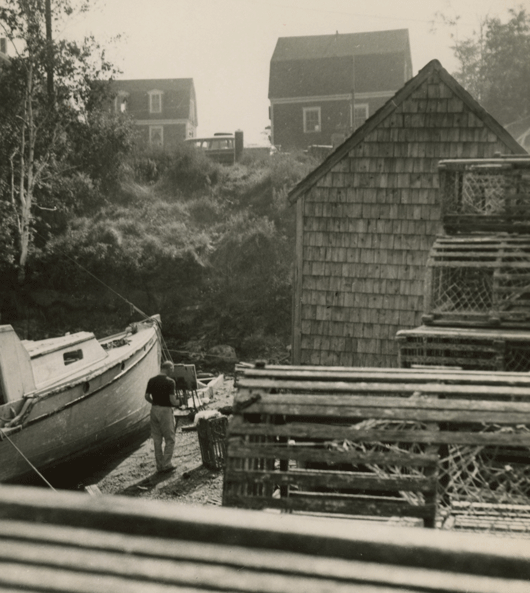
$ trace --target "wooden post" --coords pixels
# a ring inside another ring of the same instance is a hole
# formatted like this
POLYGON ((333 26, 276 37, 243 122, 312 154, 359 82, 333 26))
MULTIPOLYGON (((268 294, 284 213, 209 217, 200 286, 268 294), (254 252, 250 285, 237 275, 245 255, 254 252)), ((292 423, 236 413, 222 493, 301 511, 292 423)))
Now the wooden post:
POLYGON ((305 194, 298 199, 296 206, 296 246, 294 267, 293 290, 293 309, 292 332, 292 364, 301 364, 301 319, 302 297, 303 267, 303 230, 304 222, 303 218, 304 214, 305 194))

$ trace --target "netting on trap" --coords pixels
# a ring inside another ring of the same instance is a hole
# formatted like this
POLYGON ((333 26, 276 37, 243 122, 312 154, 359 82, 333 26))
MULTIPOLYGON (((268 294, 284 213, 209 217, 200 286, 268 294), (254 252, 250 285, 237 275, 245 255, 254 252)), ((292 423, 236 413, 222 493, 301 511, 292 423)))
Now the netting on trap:
POLYGON ((508 343, 506 346, 504 356, 504 370, 511 372, 522 372, 526 373, 530 372, 530 344, 508 343))
MULTIPOLYGON (((355 442, 344 440, 339 442, 333 441, 328 444, 331 450, 346 452, 358 451, 363 453, 378 454, 387 454, 389 458, 393 455, 419 456, 427 453, 427 445, 420 443, 397 443, 387 442, 373 443, 355 442)), ((429 469, 425 467, 410 466, 390 462, 386 463, 366 463, 352 469, 372 473, 380 478, 413 477, 425 477, 429 469)), ((406 431, 425 430, 427 426, 418 422, 388 422, 368 419, 361 422, 354 427, 359 430, 384 429, 395 431, 406 431)), ((405 501, 412 505, 419 506, 427 503, 424 493, 406 490, 401 490, 396 494, 405 501)))
MULTIPOLYGON (((490 446, 442 445, 435 447, 438 457, 436 473, 436 527, 445 529, 487 532, 498 535, 511 536, 530 535, 530 451, 524 447, 490 446)), ((390 458, 402 455, 424 455, 434 447, 423 443, 406 443, 392 442, 370 443, 342 441, 329 445, 340 451, 361 451, 365 453, 386 453, 390 458)), ((381 463, 364 465, 360 470, 376 474, 380 479, 406 477, 426 478, 430 468, 381 463)), ((377 420, 365 420, 358 425, 359 431, 368 427, 380 430, 399 431, 425 430, 426 425, 416 422, 389 422, 377 420)), ((530 435, 530 427, 523 425, 511 427, 493 425, 474 426, 476 433, 530 435)), ((402 491, 397 494, 411 506, 426 505, 428 496, 420 492, 402 491)))
POLYGON ((458 171, 452 170, 440 172, 443 206, 444 204, 444 214, 476 214, 489 215, 501 213, 505 208, 507 197, 516 193, 519 184, 516 177, 507 175, 501 171, 480 170, 476 171, 458 171))
POLYGON ((433 245, 428 261, 426 275, 425 314, 444 320, 466 319, 490 323, 513 323, 530 322, 530 235, 503 235, 499 234, 486 237, 439 237, 433 245))
POLYGON ((471 231, 475 226, 478 231, 485 224, 492 228, 498 227, 516 231, 530 221, 530 179, 526 173, 527 169, 481 165, 466 165, 455 163, 451 166, 442 166, 439 171, 440 190, 443 220, 445 225, 454 226, 454 230, 459 230, 459 225, 469 225, 471 231))
POLYGON ((454 312, 487 312, 492 308, 493 300, 493 270, 488 268, 471 267, 443 268, 433 269, 432 276, 432 311, 441 313, 454 312))
POLYGON ((512 255, 509 261, 503 261, 496 274, 495 283, 496 298, 499 309, 509 311, 513 311, 521 308, 528 309, 530 306, 530 249, 522 250, 512 255))

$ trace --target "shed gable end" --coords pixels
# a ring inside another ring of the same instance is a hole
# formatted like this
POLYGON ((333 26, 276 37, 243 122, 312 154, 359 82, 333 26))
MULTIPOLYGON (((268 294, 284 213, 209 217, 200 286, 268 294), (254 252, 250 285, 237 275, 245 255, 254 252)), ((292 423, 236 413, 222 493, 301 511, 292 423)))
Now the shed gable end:
POLYGON ((410 92, 391 108, 385 107, 346 142, 340 159, 336 159, 307 189, 299 199, 297 221, 299 235, 296 265, 293 330, 293 361, 298 364, 357 366, 397 366, 397 355, 394 338, 398 330, 419 325, 423 306, 423 291, 425 268, 429 250, 440 227, 437 168, 440 159, 492 157, 496 152, 513 153, 515 143, 507 140, 505 135, 495 133, 480 111, 453 87, 448 75, 433 67, 410 92))

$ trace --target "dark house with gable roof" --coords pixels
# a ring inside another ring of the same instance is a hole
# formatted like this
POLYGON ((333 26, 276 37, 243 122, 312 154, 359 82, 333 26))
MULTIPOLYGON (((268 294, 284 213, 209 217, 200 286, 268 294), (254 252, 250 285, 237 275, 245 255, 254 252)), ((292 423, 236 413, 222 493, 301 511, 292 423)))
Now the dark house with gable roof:
POLYGON ((503 127, 484 110, 437 61, 433 60, 290 192, 289 199, 296 207, 296 247, 293 310, 293 364, 397 367, 396 334, 398 330, 419 326, 423 307, 424 281, 427 258, 435 236, 441 230, 437 167, 440 159, 493 157, 495 153, 514 154, 526 152, 503 127))
POLYGON ((288 37, 278 39, 270 64, 269 94, 272 143, 283 150, 304 149, 311 145, 328 145, 340 143, 390 98, 413 75, 408 30, 397 30, 316 36, 288 37))
POLYGON ((117 112, 127 112, 132 116, 136 124, 140 128, 141 138, 146 144, 169 147, 195 136, 198 122, 197 117, 196 99, 193 78, 180 79, 118 80, 112 83, 115 96, 113 108, 117 112))

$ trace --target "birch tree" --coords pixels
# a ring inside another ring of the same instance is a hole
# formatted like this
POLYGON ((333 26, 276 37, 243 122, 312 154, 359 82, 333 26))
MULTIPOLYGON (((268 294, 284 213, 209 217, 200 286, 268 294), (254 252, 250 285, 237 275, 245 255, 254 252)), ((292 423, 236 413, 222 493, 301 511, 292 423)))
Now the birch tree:
POLYGON ((46 0, 3 0, 0 4, 0 31, 9 41, 15 53, 0 71, 0 190, 0 197, 9 202, 12 214, 12 234, 17 246, 17 262, 18 280, 21 284, 25 280, 27 262, 32 247, 35 222, 39 212, 58 209, 53 190, 72 169, 73 136, 80 125, 87 124, 90 118, 90 109, 104 108, 105 86, 97 83, 112 78, 114 71, 93 37, 78 43, 59 38, 58 32, 73 13, 87 11, 87 2, 75 4, 69 0, 54 0, 52 4, 51 25, 53 32, 46 28, 46 0), (50 87, 50 74, 55 82, 50 87))

